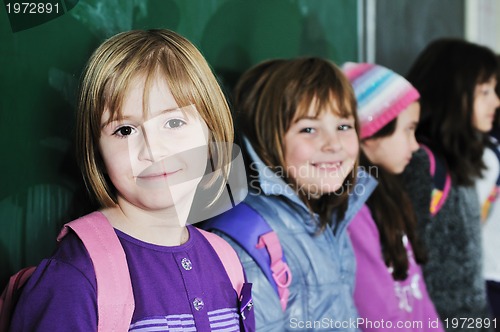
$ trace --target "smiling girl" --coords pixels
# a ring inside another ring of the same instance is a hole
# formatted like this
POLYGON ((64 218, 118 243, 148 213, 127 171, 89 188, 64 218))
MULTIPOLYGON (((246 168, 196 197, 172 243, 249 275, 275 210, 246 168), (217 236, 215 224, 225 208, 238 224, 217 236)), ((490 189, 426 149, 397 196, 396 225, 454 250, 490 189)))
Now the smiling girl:
MULTIPOLYGON (((91 222, 110 222, 126 255, 135 305, 132 317, 123 317, 125 328, 135 331, 157 330, 168 331, 225 331, 254 330, 249 314, 244 321, 239 315, 239 297, 217 253, 202 232, 186 223, 197 188, 204 177, 208 164, 216 165, 206 186, 219 184, 222 190, 226 182, 214 180, 225 179, 230 161, 226 143, 232 143, 233 133, 230 111, 216 79, 201 54, 188 40, 170 30, 126 31, 105 41, 91 56, 83 76, 77 118, 77 157, 88 188, 102 208, 86 217, 91 222)), ((89 254, 77 236, 72 233, 64 238, 54 255, 40 264, 23 291, 13 318, 12 331, 97 331, 101 322, 98 316, 96 275, 89 254)), ((219 239, 225 246, 225 251, 236 255, 228 244, 219 239)), ((231 268, 242 272, 240 263, 231 268)))
POLYGON ((355 259, 346 229, 353 216, 359 209, 375 185, 367 174, 357 172, 357 161, 359 148, 355 97, 348 81, 338 67, 329 61, 318 58, 301 58, 261 63, 243 74, 235 90, 235 105, 240 129, 242 133, 249 171, 250 191, 244 202, 264 218, 277 235, 292 276, 289 288, 289 296, 282 301, 263 272, 249 254, 236 243, 228 239, 238 253, 247 273, 248 280, 252 282, 257 328, 267 331, 284 331, 325 329, 329 331, 353 331, 358 329, 350 323, 356 320, 357 314, 353 299, 355 259))

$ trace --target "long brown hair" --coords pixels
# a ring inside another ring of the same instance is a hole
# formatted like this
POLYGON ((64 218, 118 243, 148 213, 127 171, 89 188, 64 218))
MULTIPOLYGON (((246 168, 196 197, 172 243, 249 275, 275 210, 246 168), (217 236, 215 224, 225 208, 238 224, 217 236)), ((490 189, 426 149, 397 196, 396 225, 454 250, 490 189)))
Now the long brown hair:
POLYGON ((416 60, 409 71, 407 78, 420 93, 421 113, 421 119, 417 131, 417 139, 431 147, 434 152, 444 157, 451 174, 453 182, 459 185, 472 185, 475 179, 481 176, 481 172, 485 167, 482 158, 484 148, 487 141, 487 135, 479 132, 473 127, 474 98, 475 88, 477 84, 485 83, 497 75, 497 60, 494 53, 486 47, 458 39, 440 39, 429 44, 416 60))
MULTIPOLYGON (((379 183, 367 201, 368 206, 379 231, 383 257, 387 266, 393 269, 392 275, 395 280, 405 280, 407 276, 409 264, 409 258, 405 247, 403 243, 403 236, 406 235, 411 244, 415 257, 416 262, 422 265, 426 260, 426 254, 423 247, 418 238, 416 231, 417 224, 416 217, 411 202, 402 185, 398 176, 385 171, 382 167, 374 165, 367 157, 361 148, 360 157, 360 165, 364 168, 368 170, 376 169, 379 183)), ((390 136, 394 133, 397 123, 397 118, 390 122, 368 139, 380 138, 390 136)))
MULTIPOLYGON (((358 122, 356 114, 356 100, 351 85, 340 69, 330 61, 314 57, 287 60, 281 59, 269 61, 259 64, 244 74, 237 84, 234 95, 237 124, 238 128, 250 142, 258 155, 266 165, 272 169, 285 169, 284 147, 283 138, 290 127, 294 118, 298 117, 307 112, 310 106, 314 101, 317 112, 334 111, 338 116, 345 117, 353 116, 355 120, 356 131, 358 132, 358 122)), ((321 229, 332 222, 332 216, 335 211, 338 220, 342 219, 347 208, 348 197, 351 192, 356 179, 356 172, 352 171, 345 179, 343 185, 337 192, 323 195, 319 200, 313 201, 308 199, 305 194, 299 191, 299 196, 312 212, 318 213, 320 217, 319 223, 321 229)), ((285 177, 286 182, 294 186, 293 180, 285 177)), ((358 169, 356 164, 353 169, 358 169)))

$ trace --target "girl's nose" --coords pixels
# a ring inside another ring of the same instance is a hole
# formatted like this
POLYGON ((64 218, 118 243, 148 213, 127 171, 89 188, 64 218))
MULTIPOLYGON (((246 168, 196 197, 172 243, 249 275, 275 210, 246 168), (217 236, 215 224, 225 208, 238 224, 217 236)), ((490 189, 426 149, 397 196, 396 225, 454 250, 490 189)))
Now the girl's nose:
POLYGON ((147 128, 144 124, 141 128, 142 134, 142 140, 140 143, 138 154, 138 159, 141 160, 153 162, 156 162, 162 159, 166 156, 168 152, 166 146, 166 142, 162 139, 162 135, 156 130, 147 128))
POLYGON ((411 135, 410 140, 410 148, 412 153, 416 152, 419 148, 419 145, 415 137, 415 135, 411 135))
POLYGON ((342 144, 336 132, 334 131, 330 133, 326 133, 324 139, 322 149, 325 152, 334 152, 338 151, 342 149, 342 144))
POLYGON ((494 97, 494 102, 495 108, 496 108, 500 107, 500 99, 499 97, 495 92, 494 97))

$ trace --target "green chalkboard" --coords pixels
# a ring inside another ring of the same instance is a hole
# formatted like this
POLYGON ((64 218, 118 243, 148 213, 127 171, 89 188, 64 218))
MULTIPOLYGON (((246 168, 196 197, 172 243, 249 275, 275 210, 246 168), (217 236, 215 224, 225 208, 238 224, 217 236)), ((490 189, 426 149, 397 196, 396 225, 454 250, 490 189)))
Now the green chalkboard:
POLYGON ((128 29, 168 28, 183 34, 199 47, 218 76, 226 91, 230 90, 241 73, 258 62, 268 58, 313 55, 324 57, 339 63, 357 58, 357 2, 350 0, 90 0, 52 1, 58 13, 13 13, 14 1, 4 0, 0 12, 0 147, 2 153, 0 167, 0 286, 3 286, 8 276, 23 266, 35 264, 54 250, 56 234, 63 223, 94 209, 87 196, 73 157, 73 130, 75 98, 81 71, 90 54, 107 37, 128 29))

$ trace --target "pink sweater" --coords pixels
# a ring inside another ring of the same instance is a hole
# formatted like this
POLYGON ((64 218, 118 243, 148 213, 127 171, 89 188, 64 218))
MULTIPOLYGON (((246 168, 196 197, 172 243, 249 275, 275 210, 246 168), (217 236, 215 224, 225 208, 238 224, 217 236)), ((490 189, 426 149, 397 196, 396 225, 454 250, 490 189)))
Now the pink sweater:
POLYGON ((379 232, 368 207, 365 205, 353 219, 348 229, 350 235, 356 258, 357 267, 354 297, 361 322, 360 328, 364 331, 431 331, 436 332, 444 330, 427 292, 420 266, 415 262, 411 245, 405 235, 404 240, 410 262, 408 276, 403 282, 394 280, 391 273, 385 263, 383 258, 379 232))

